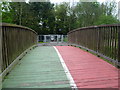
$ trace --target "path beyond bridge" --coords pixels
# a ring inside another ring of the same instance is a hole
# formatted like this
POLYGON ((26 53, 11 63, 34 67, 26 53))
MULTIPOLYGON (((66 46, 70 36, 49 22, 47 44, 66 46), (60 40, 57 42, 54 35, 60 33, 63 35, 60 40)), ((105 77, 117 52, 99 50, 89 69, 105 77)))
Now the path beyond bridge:
POLYGON ((9 74, 6 76, 3 82, 3 88, 66 88, 65 90, 68 88, 93 88, 110 88, 107 90, 118 90, 118 69, 105 61, 79 48, 70 46, 38 46, 25 55, 9 74))

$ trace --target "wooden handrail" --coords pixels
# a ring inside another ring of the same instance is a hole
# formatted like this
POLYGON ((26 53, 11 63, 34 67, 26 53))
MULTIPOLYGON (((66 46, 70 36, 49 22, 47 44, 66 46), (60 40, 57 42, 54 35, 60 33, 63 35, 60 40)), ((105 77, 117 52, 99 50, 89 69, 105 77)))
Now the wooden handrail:
POLYGON ((68 42, 72 45, 80 46, 80 47, 88 50, 93 52, 94 53, 98 54, 98 56, 105 57, 103 58, 107 59, 113 63, 114 65, 119 66, 120 66, 120 54, 119 56, 120 52, 120 24, 115 24, 111 25, 105 25, 93 26, 80 28, 73 30, 68 33, 68 42))
POLYGON ((0 26, 1 30, 0 28, 0 67, 1 71, 0 73, 4 71, 15 59, 16 58, 23 52, 27 49, 33 45, 35 45, 37 42, 37 33, 33 30, 29 28, 23 26, 12 24, 5 23, 1 23, 0 26))

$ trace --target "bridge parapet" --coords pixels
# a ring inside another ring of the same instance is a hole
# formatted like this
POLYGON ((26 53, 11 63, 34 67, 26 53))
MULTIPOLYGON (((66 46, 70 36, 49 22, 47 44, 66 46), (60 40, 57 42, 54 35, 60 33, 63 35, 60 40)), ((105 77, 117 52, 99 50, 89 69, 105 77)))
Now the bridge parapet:
POLYGON ((110 63, 113 63, 113 65, 118 66, 120 66, 120 24, 116 24, 112 25, 107 25, 93 26, 80 28, 73 30, 68 33, 68 41, 70 45, 78 46, 79 47, 87 50, 88 51, 92 52, 110 61, 110 63))
POLYGON ((0 74, 4 72, 14 61, 18 56, 24 52, 24 51, 37 43, 37 33, 33 30, 29 28, 17 25, 12 24, 2 23, 0 26, 0 74))

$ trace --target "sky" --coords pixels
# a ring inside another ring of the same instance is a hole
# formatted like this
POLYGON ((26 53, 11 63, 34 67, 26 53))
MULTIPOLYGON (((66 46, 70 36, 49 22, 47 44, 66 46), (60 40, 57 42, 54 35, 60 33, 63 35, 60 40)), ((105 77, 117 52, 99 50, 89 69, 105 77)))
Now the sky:
MULTIPOLYGON (((80 0, 49 0, 53 3, 57 3, 64 2, 78 2, 80 0)), ((109 1, 109 2, 113 0, 98 0, 96 1, 103 3, 101 2, 109 1)), ((120 1, 120 0, 115 0, 116 2, 120 1)), ((95 1, 93 0, 92 0, 90 1, 95 1)), ((81 0, 83 1, 85 0, 81 0)), ((87 1, 88 1, 89 0, 87 0, 87 1)))
MULTIPOLYGON (((54 4, 58 3, 59 4, 61 2, 70 2, 72 6, 72 2, 78 2, 79 0, 50 0, 52 4, 53 3, 56 3, 54 4)), ((114 0, 96 0, 101 3, 106 2, 110 2, 114 0)), ((96 1, 94 0, 80 0, 82 1, 96 1)), ((117 14, 118 12, 118 4, 117 4, 116 11, 117 14)), ((115 0, 115 2, 118 3, 120 0, 115 0)))
MULTIPOLYGON (((79 0, 49 0, 53 3, 58 3, 59 4, 61 2, 72 2, 70 3, 74 2, 78 2, 79 0)), ((101 3, 104 2, 108 1, 109 2, 114 0, 96 0, 101 3)), ((80 0, 82 1, 97 1, 95 0, 80 0)), ((37 2, 41 1, 45 1, 43 0, 32 0, 35 1, 39 1, 37 2)), ((114 1, 119 2, 120 0, 116 0, 114 1)), ((28 2, 30 0, 25 0, 28 2)))

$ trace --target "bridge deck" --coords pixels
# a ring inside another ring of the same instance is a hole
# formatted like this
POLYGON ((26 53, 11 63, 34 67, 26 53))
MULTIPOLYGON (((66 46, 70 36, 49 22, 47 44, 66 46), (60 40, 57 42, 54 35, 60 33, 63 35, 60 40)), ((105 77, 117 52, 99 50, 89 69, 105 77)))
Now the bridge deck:
MULTIPOLYGON (((50 46, 40 46, 36 48, 28 53, 10 73, 5 79, 3 83, 3 88, 69 88, 70 86, 68 78, 65 73, 59 58, 54 48, 50 46)), ((56 46, 69 70, 78 88, 117 88, 118 86, 118 69, 117 69, 108 63, 97 57, 93 55, 78 48, 73 47, 69 46, 56 46)))

